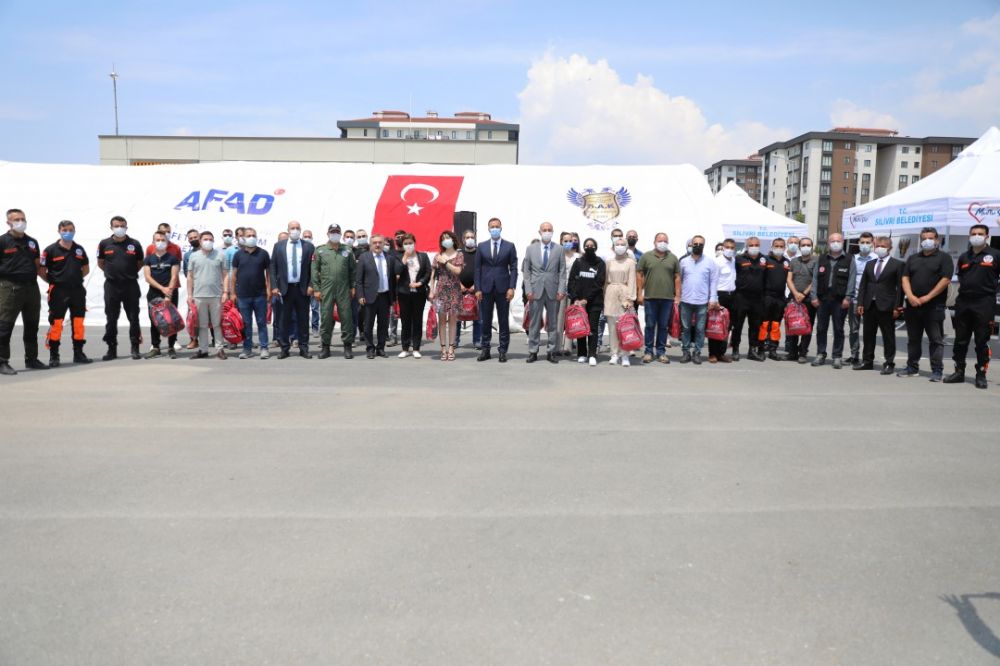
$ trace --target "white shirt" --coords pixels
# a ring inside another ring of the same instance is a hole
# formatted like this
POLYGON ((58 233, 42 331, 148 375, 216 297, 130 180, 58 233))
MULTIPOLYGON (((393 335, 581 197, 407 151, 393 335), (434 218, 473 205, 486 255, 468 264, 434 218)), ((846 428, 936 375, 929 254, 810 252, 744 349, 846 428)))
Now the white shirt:
POLYGON ((379 293, 389 292, 386 257, 384 252, 373 255, 379 275, 379 293))
POLYGON ((877 256, 872 251, 867 255, 863 255, 859 253, 854 256, 856 270, 855 293, 856 295, 859 289, 860 283, 865 267, 870 261, 877 260, 877 256))
POLYGON ((718 292, 730 292, 735 290, 736 281, 735 258, 728 259, 723 255, 714 258, 715 262, 719 267, 718 292))

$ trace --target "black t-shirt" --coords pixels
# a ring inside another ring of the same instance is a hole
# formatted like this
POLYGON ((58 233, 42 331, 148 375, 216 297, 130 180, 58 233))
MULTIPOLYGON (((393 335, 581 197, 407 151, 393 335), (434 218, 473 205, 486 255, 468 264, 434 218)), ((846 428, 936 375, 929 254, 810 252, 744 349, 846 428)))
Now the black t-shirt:
POLYGON ((35 260, 40 258, 40 251, 37 242, 26 234, 17 239, 10 231, 0 236, 0 278, 20 283, 29 283, 35 281, 37 274, 35 260))
POLYGON ((89 260, 83 247, 73 241, 69 249, 65 248, 58 241, 45 249, 41 256, 40 264, 46 267, 50 284, 83 285, 83 268, 89 264, 89 260))
MULTIPOLYGON (((177 257, 167 251, 162 257, 155 254, 150 254, 145 257, 143 261, 144 265, 150 268, 150 273, 153 280, 165 287, 170 286, 172 266, 179 266, 180 262, 177 257)), ((150 289, 157 289, 150 285, 150 289)))
MULTIPOLYGON (((942 278, 951 280, 954 270, 954 265, 950 255, 938 249, 929 255, 920 252, 907 258, 903 275, 909 278, 912 292, 915 296, 921 297, 929 293, 942 278)), ((947 300, 947 288, 928 303, 932 305, 944 305, 947 300)))
POLYGON ((977 255, 970 250, 964 253, 959 257, 957 274, 959 281, 959 289, 958 298, 964 300, 987 299, 992 300, 996 298, 1000 276, 1000 252, 993 248, 987 246, 977 255))
POLYGON ((235 253, 232 259, 232 267, 237 271, 236 294, 238 298, 250 298, 263 296, 266 288, 266 275, 270 262, 270 257, 266 250, 258 248, 253 252, 242 250, 235 253))
POLYGON ((468 250, 463 248, 464 256, 464 263, 459 275, 459 279, 463 287, 470 288, 474 286, 475 262, 477 249, 468 250))
POLYGON ((736 291, 760 294, 764 289, 765 277, 766 257, 762 255, 752 259, 748 254, 744 253, 735 257, 736 277, 736 291))
POLYGON ((787 276, 790 269, 790 261, 784 257, 777 259, 770 255, 766 258, 764 285, 765 292, 773 296, 784 297, 787 284, 787 276))
POLYGON ((116 241, 113 237, 105 238, 99 243, 98 252, 98 258, 104 261, 105 280, 137 280, 140 266, 142 266, 144 254, 141 245, 133 238, 126 235, 122 241, 116 241))

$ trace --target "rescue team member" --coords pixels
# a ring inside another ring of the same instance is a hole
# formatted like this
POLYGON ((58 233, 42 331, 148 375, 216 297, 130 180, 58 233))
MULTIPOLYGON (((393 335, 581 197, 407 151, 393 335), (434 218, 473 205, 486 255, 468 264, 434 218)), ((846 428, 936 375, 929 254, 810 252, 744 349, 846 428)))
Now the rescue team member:
MULTIPOLYGON (((848 313, 848 340, 850 348, 850 357, 846 360, 849 365, 860 363, 862 317, 858 313, 858 305, 866 305, 854 299, 851 304, 848 313)), ((859 252, 853 258, 855 265, 855 296, 860 295, 860 285, 865 268, 868 263, 877 259, 873 253, 874 243, 874 236, 869 232, 862 232, 858 241, 859 252)))
MULTIPOLYGON (((146 295, 147 304, 155 299, 160 298, 171 301, 174 305, 178 305, 178 297, 180 261, 175 255, 169 252, 167 232, 157 231, 154 235, 153 252, 146 255, 143 262, 144 277, 149 287, 146 295)), ((150 317, 150 327, 151 347, 146 356, 147 360, 161 355, 160 347, 161 335, 156 325, 150 317)), ((175 348, 177 334, 168 337, 167 353, 170 359, 177 359, 175 348)))
POLYGON ((895 329, 894 322, 902 313, 902 294, 901 279, 904 265, 902 261, 888 256, 892 248, 892 241, 887 235, 874 239, 874 261, 866 263, 857 298, 857 314, 863 318, 863 357, 853 366, 853 370, 873 370, 877 328, 882 333, 884 362, 880 374, 889 375, 894 373, 894 362, 896 351, 895 329))
POLYGON ((84 364, 92 362, 83 352, 85 341, 84 319, 86 311, 86 292, 83 281, 89 272, 89 260, 83 247, 74 242, 75 224, 65 219, 58 224, 60 240, 46 248, 40 257, 41 277, 50 284, 48 295, 49 321, 50 326, 47 336, 47 344, 50 354, 49 367, 55 368, 61 364, 59 351, 64 319, 68 309, 70 315, 73 346, 73 362, 84 364))
MULTIPOLYGON (((816 266, 818 262, 813 252, 813 242, 811 238, 802 237, 799 244, 798 255, 791 260, 787 285, 792 299, 796 302, 805 305, 810 319, 810 325, 814 324, 816 315, 816 308, 812 305, 811 292, 816 266)), ((786 348, 789 352, 785 360, 796 361, 801 364, 806 363, 809 345, 811 341, 811 333, 801 336, 788 336, 786 330, 786 348)))
POLYGON ((25 355, 25 368, 43 370, 48 368, 38 360, 38 342, 37 338, 40 313, 40 296, 36 280, 41 274, 39 246, 36 241, 25 234, 26 220, 24 212, 19 209, 9 209, 6 214, 9 231, 0 237, 0 375, 16 375, 16 371, 10 365, 10 343, 15 322, 20 314, 22 318, 25 355))
POLYGON ((748 322, 748 359, 763 362, 765 358, 758 348, 758 338, 763 310, 763 296, 766 259, 760 256, 760 240, 756 237, 749 237, 746 242, 745 252, 736 258, 736 289, 733 301, 734 307, 732 338, 732 360, 739 361, 741 356, 739 350, 744 322, 748 322))
POLYGON ((944 383, 963 383, 965 376, 966 355, 971 337, 975 336, 976 367, 975 386, 980 389, 988 388, 986 376, 990 355, 988 344, 992 325, 1000 275, 1000 252, 988 246, 988 228, 980 223, 970 227, 970 249, 959 256, 958 265, 959 292, 956 300, 954 320, 955 336, 953 359, 955 364, 955 371, 944 379, 944 383))
MULTIPOLYGON (((718 304, 730 311, 731 316, 734 309, 733 299, 734 299, 736 272, 735 264, 736 256, 736 244, 734 239, 727 238, 719 245, 720 251, 714 258, 715 262, 719 268, 718 291, 718 304)), ((709 363, 729 363, 733 360, 726 352, 728 345, 728 340, 708 340, 709 363)))
POLYGON ((946 291, 953 274, 953 260, 948 254, 939 250, 938 245, 939 234, 934 227, 925 227, 920 234, 921 251, 908 257, 902 279, 902 287, 906 298, 904 315, 908 339, 908 359, 906 369, 897 373, 897 377, 913 377, 918 375, 923 336, 925 331, 928 339, 930 362, 932 373, 929 381, 940 382, 943 378, 943 329, 947 295, 946 291))
POLYGON ((321 347, 320 359, 329 358, 334 324, 333 313, 334 303, 337 308, 341 326, 341 339, 344 349, 344 358, 349 359, 353 358, 353 345, 356 330, 353 319, 352 302, 355 292, 356 262, 352 249, 341 243, 342 238, 341 227, 335 223, 328 227, 328 242, 316 248, 312 258, 311 273, 311 284, 315 301, 319 303, 321 347))
POLYGON ((142 339, 139 318, 139 304, 140 290, 138 284, 138 275, 143 265, 144 254, 139 242, 127 235, 127 221, 122 216, 111 217, 112 236, 101 241, 98 247, 98 266, 105 273, 104 292, 106 323, 104 340, 108 350, 103 357, 104 362, 117 359, 118 332, 117 327, 119 315, 123 305, 129 324, 129 334, 132 358, 136 360, 141 358, 139 349, 142 339))
POLYGON ((762 315, 762 321, 759 331, 759 341, 769 359, 777 361, 782 359, 776 354, 781 335, 781 326, 786 300, 785 293, 791 262, 785 257, 786 245, 784 239, 776 238, 772 240, 770 255, 766 258, 762 315))
POLYGON ((816 337, 817 343, 817 355, 811 365, 816 368, 826 363, 827 333, 831 318, 834 324, 833 339, 833 369, 840 369, 843 364, 842 358, 844 343, 844 321, 851 302, 855 297, 855 264, 851 257, 843 252, 843 236, 839 233, 833 233, 828 236, 828 252, 819 257, 812 287, 813 298, 812 303, 817 309, 816 337))

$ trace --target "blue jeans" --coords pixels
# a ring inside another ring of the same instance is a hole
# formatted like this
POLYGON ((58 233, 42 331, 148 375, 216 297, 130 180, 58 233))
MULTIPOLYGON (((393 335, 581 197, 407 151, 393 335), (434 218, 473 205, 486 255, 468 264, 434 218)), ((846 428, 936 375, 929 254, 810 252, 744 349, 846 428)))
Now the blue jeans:
POLYGON ((704 342, 707 313, 707 304, 696 305, 682 302, 680 306, 681 323, 683 328, 681 337, 682 351, 700 354, 704 342), (692 316, 696 320, 692 326, 692 316))
POLYGON ((244 323, 244 333, 243 350, 247 353, 252 352, 254 317, 258 329, 259 343, 262 350, 267 348, 269 342, 266 317, 268 298, 263 294, 256 297, 237 299, 237 306, 244 323))
MULTIPOLYGON (((472 334, 474 346, 480 346, 482 337, 481 333, 482 327, 481 318, 471 322, 472 326, 472 334)), ((461 332, 467 322, 460 322, 464 325, 458 327, 456 335, 456 346, 460 345, 461 332)))
POLYGON ((664 356, 666 347, 666 343, 673 307, 673 299, 652 299, 646 298, 644 302, 645 320, 645 354, 653 355, 655 342, 655 356, 664 356))

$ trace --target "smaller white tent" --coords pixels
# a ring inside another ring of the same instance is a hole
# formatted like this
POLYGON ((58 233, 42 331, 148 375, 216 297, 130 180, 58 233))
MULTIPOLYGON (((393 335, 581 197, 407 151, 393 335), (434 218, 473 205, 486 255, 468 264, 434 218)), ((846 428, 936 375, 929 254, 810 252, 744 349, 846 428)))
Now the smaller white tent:
POLYGON ((864 231, 890 233, 894 235, 916 233, 923 227, 934 227, 942 234, 965 234, 972 224, 985 223, 993 233, 1000 222, 1000 129, 994 126, 948 164, 933 174, 908 187, 863 205, 845 210, 842 219, 844 231, 852 236, 864 231))
POLYGON ((761 240, 761 245, 768 248, 771 239, 806 235, 808 231, 807 225, 785 217, 766 208, 754 200, 735 182, 729 182, 714 197, 711 218, 722 224, 724 234, 740 243, 744 243, 748 237, 755 236, 761 240))

